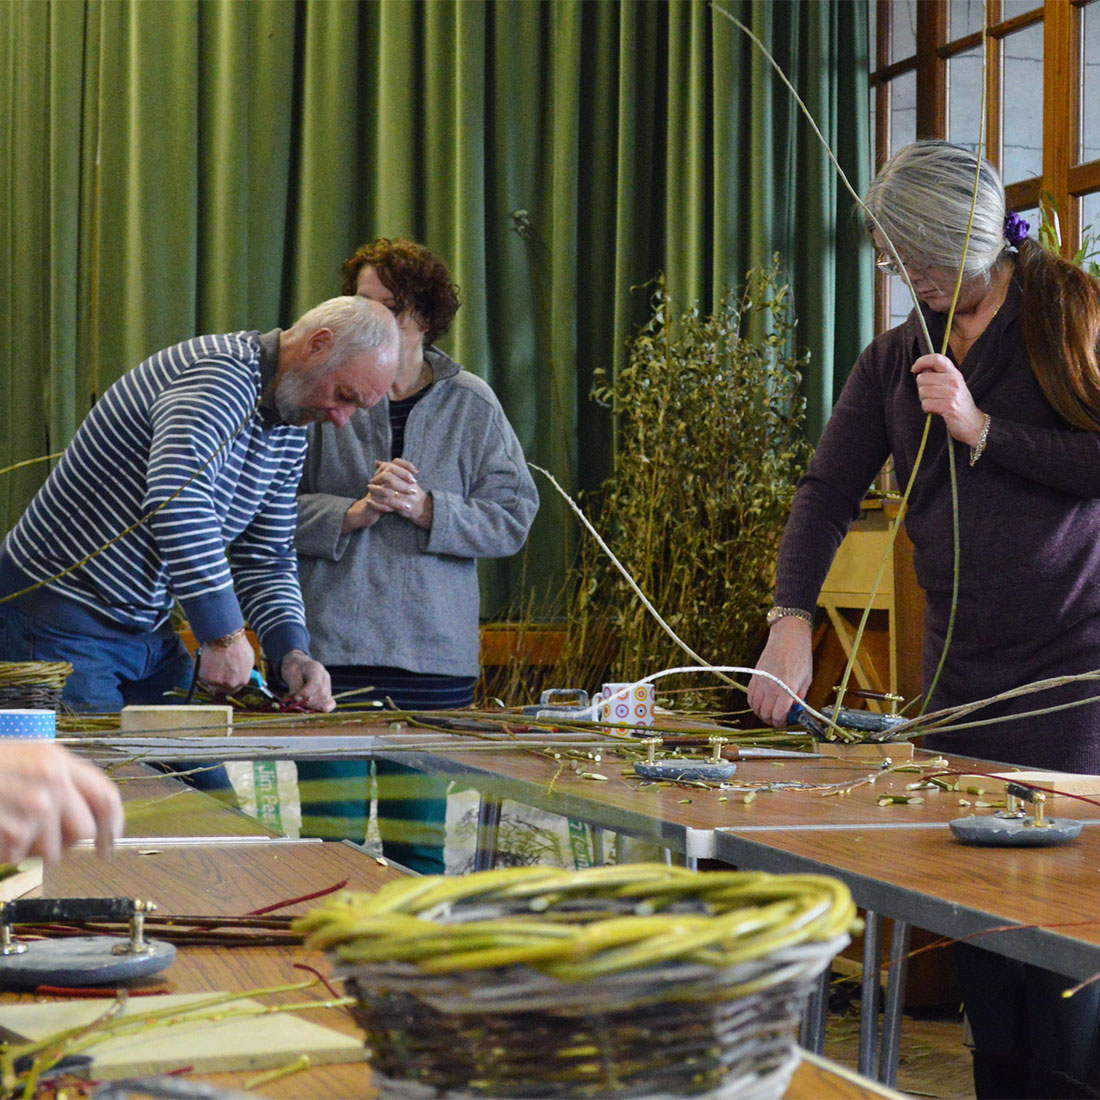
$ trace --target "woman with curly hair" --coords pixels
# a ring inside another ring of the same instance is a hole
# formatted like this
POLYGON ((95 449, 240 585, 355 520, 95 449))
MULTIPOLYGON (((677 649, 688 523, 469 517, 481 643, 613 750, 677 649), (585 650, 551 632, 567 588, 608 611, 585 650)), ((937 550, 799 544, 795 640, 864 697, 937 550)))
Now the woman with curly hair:
MULTIPOLYGON (((409 241, 380 238, 358 249, 343 265, 343 293, 365 296, 390 308, 398 323, 400 365, 387 398, 371 409, 360 410, 342 434, 323 424, 313 428, 300 494, 297 542, 301 579, 313 649, 332 674, 334 694, 366 688, 356 697, 404 710, 453 709, 470 705, 479 671, 479 618, 478 559, 512 555, 522 547, 538 506, 538 496, 515 434, 491 388, 436 347, 459 307, 459 293, 444 262, 427 248, 409 241)), ((379 824, 386 856, 416 870, 441 873, 446 782, 402 766, 378 760, 379 824)), ((299 763, 305 831, 330 838, 364 839, 367 812, 365 763, 299 763)))

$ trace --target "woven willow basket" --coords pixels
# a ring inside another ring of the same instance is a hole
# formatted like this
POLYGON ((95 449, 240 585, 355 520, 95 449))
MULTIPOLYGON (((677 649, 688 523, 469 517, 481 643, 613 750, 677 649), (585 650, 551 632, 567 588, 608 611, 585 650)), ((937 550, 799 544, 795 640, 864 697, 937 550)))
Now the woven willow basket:
POLYGON ((520 867, 453 878, 434 876, 393 883, 373 895, 344 893, 300 920, 310 946, 325 948, 358 1005, 354 1011, 366 1033, 373 1066, 389 1094, 414 1097, 571 1098, 622 1097, 763 1100, 783 1095, 797 1062, 796 1035, 809 994, 855 923, 855 910, 846 886, 824 877, 686 871, 657 864, 634 864, 576 872, 520 867))
POLYGON ((73 670, 73 666, 66 662, 0 662, 0 709, 33 709, 56 710, 60 707, 62 694, 66 680, 73 670))

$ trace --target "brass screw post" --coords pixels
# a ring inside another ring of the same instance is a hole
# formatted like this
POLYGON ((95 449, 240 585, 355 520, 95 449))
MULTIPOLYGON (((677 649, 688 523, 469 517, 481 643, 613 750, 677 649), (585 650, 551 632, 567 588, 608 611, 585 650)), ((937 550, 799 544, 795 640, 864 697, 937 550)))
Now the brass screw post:
POLYGON ((708 739, 712 751, 710 763, 717 764, 722 763, 722 751, 724 746, 727 742, 727 739, 721 736, 711 736, 708 739))
POLYGON ((1046 796, 1043 792, 1036 791, 1034 795, 1033 803, 1034 809, 1033 814, 1033 818, 1030 824, 1034 827, 1049 827, 1049 823, 1044 818, 1044 812, 1046 796))
POLYGON ((663 743, 662 738, 645 738, 641 743, 646 749, 647 753, 646 762, 650 764, 655 763, 655 755, 656 751, 663 743))
POLYGON ((899 703, 903 702, 903 697, 899 695, 891 693, 886 693, 883 698, 889 703, 889 715, 896 716, 899 703))
POLYGON ((0 927, 0 956, 10 956, 25 953, 27 949, 27 945, 13 938, 13 932, 12 925, 5 922, 0 927))
POLYGON ((146 955, 154 953, 156 948, 144 941, 144 923, 146 914, 157 911, 156 903, 135 898, 134 905, 134 912, 130 922, 130 940, 111 949, 113 954, 141 954, 146 955))

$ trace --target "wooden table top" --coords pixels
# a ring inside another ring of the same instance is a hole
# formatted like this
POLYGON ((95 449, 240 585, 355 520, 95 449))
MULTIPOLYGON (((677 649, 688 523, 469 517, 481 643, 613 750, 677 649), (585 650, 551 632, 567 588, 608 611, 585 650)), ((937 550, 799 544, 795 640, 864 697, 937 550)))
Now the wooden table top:
MULTIPOLYGON (((90 851, 78 851, 47 872, 43 892, 47 896, 139 895, 157 900, 159 915, 214 916, 244 915, 250 910, 348 881, 348 888, 371 890, 404 875, 347 844, 273 841, 246 845, 194 845, 119 851, 105 861, 90 851)), ((303 962, 328 972, 325 957, 300 946, 280 945, 263 947, 179 947, 175 962, 162 976, 134 984, 164 992, 243 991, 303 981, 311 976, 293 966, 303 962)), ((324 1100, 348 1100, 376 1095, 369 1085, 369 1066, 361 1063, 312 1068, 264 1086, 258 1094, 277 1100, 308 1096, 324 1100)), ((317 1022, 348 1034, 359 1035, 356 1025, 344 1011, 323 1008, 308 1015, 317 1022)), ((216 1075, 210 1079, 240 1089, 255 1073, 242 1072, 216 1075)), ((326 999, 324 988, 270 998, 276 1000, 326 999)), ((303 913, 318 902, 306 901, 278 910, 287 914, 303 913)), ((30 995, 4 994, 4 1001, 30 999, 30 995)), ((186 1065, 186 1052, 181 1050, 181 1065, 186 1065)))
MULTIPOLYGON (((602 759, 579 761, 528 750, 446 752, 438 738, 432 751, 418 754, 393 752, 392 757, 435 771, 443 770, 487 794, 507 798, 631 834, 671 844, 685 829, 703 833, 726 828, 792 829, 852 826, 937 828, 952 819, 974 813, 994 813, 994 808, 974 805, 997 797, 934 789, 908 790, 923 777, 921 772, 988 770, 1002 766, 917 752, 912 762, 899 762, 902 769, 883 773, 873 764, 812 757, 795 760, 742 760, 728 790, 649 784, 632 773, 632 758, 618 754, 615 746, 598 750, 602 759), (879 805, 884 796, 902 796, 916 801, 879 805), (744 788, 766 787, 746 801, 744 788), (810 785, 817 789, 780 788, 786 783, 810 785), (946 767, 933 767, 937 760, 947 760, 946 767)), ((1047 815, 1100 822, 1100 806, 1058 796, 1048 803, 1047 815)), ((386 740, 393 746, 416 743, 394 732, 386 740)), ((698 846, 693 854, 710 854, 698 846)))
POLYGON ((128 764, 109 772, 119 785, 123 801, 126 821, 125 836, 129 838, 168 837, 269 837, 276 835, 265 825, 210 795, 194 789, 177 778, 145 765, 128 764))
MULTIPOLYGON (((488 747, 494 742, 468 735, 441 733, 389 722, 348 718, 338 722, 243 726, 229 738, 218 738, 223 746, 259 739, 269 754, 293 758, 296 749, 305 754, 311 744, 348 738, 348 757, 381 755, 452 775, 485 792, 648 838, 670 842, 677 829, 701 831, 735 827, 793 828, 859 825, 930 827, 972 812, 994 812, 973 804, 995 796, 933 790, 907 789, 923 777, 913 770, 895 770, 879 776, 877 763, 809 756, 796 760, 742 759, 728 790, 693 788, 677 784, 653 787, 632 774, 633 755, 621 753, 612 741, 593 749, 602 759, 578 761, 525 748, 510 748, 508 738, 498 735, 499 748, 488 747), (909 804, 878 805, 886 794, 915 799, 909 804), (783 784, 809 785, 817 789, 774 789, 783 784), (745 788, 762 787, 751 800, 745 801, 745 788)), ((913 761, 895 760, 896 767, 933 770, 932 761, 947 760, 947 771, 1005 770, 1006 766, 916 751, 913 761)), ((1048 803, 1048 814, 1100 823, 1100 806, 1058 796, 1048 803)), ((556 740, 555 734, 516 734, 521 741, 556 740)))
MULTIPOLYGON (((670 787, 651 787, 623 774, 630 764, 604 748, 600 760, 571 761, 524 750, 463 752, 468 738, 395 729, 387 723, 350 722, 316 729, 318 735, 341 733, 376 737, 393 749, 417 745, 418 754, 395 750, 392 758, 449 774, 491 796, 507 798, 668 845, 696 856, 715 856, 733 864, 777 871, 812 871, 835 874, 847 881, 860 904, 952 937, 966 936, 1005 924, 1038 926, 980 937, 982 945, 1083 979, 1100 970, 1100 922, 1094 920, 1100 875, 1100 830, 1088 827, 1074 844, 1054 849, 992 849, 967 847, 954 842, 944 823, 975 810, 975 794, 905 789, 921 776, 905 771, 879 776, 874 784, 860 783, 875 772, 875 765, 824 760, 742 761, 735 781, 755 784, 797 782, 851 786, 848 794, 823 794, 821 790, 763 790, 747 805, 739 792, 670 787), (921 797, 920 803, 878 805, 886 793, 921 797), (582 770, 607 777, 602 780, 581 777, 582 770)), ((788 1096, 879 1095, 871 1092, 828 1092, 803 1065, 788 1096)), ((1099 809, 1060 797, 1049 806, 1051 815, 1096 820, 1099 809)), ((365 1095, 360 1079, 354 1092, 340 1092, 340 1070, 330 1070, 336 1082, 315 1096, 365 1095)), ((965 771, 991 770, 974 761, 950 760, 949 767, 965 771)), ((250 969, 245 977, 256 986, 267 979, 250 969)), ((224 818, 214 813, 208 820, 224 834, 224 818)), ((271 1096, 296 1096, 293 1087, 282 1093, 272 1086, 271 1096)), ((294 735, 311 736, 308 727, 295 727, 294 735)), ((847 1088, 847 1083, 830 1079, 829 1088, 847 1088)), ((391 755, 384 746, 369 752, 391 755)))
MULTIPOLYGON (((1061 848, 991 849, 963 845, 953 839, 945 823, 957 817, 995 811, 973 805, 981 796, 960 792, 906 789, 921 776, 904 770, 884 774, 841 795, 808 790, 763 790, 747 805, 735 790, 646 787, 624 774, 626 763, 611 754, 578 766, 531 752, 451 753, 434 750, 415 762, 435 770, 444 770, 482 791, 662 843, 699 857, 714 857, 737 866, 834 874, 846 881, 862 906, 951 937, 968 936, 1007 924, 1037 927, 980 937, 986 946, 1082 979, 1100 971, 1100 922, 1093 922, 1100 888, 1100 829, 1088 825, 1078 840, 1061 848), (896 794, 921 797, 919 803, 879 805, 879 798, 896 794), (581 777, 581 770, 605 775, 605 781, 581 777)), ((735 779, 750 782, 787 781, 844 783, 869 777, 875 770, 866 764, 809 759, 794 761, 743 760, 735 779)), ((1049 803, 1048 815, 1096 821, 1097 807, 1060 796, 1049 803)), ((967 772, 1001 770, 972 760, 948 757, 947 770, 967 772)), ((914 763, 938 759, 918 751, 914 763)))
POLYGON ((785 1094, 784 1100, 876 1100, 904 1100, 902 1094, 870 1080, 810 1052, 802 1051, 802 1059, 785 1094))
POLYGON ((955 939, 979 934, 973 943, 1081 979, 1100 972, 1100 917, 1096 914, 1100 892, 1100 829, 1087 828, 1070 844, 1046 848, 980 847, 958 843, 947 829, 852 829, 720 833, 716 840, 717 857, 737 865, 780 873, 805 872, 832 874, 847 882, 858 905, 955 939), (1022 928, 993 933, 988 930, 1016 925, 1022 928))
MULTIPOLYGON (((45 872, 44 896, 139 896, 158 902, 160 914, 215 915, 245 915, 248 911, 323 889, 347 879, 347 889, 372 890, 404 874, 347 843, 272 840, 244 845, 195 843, 183 846, 130 848, 118 850, 104 860, 91 850, 79 850, 45 872)), ((279 909, 279 913, 298 914, 309 910, 310 902, 279 909)))

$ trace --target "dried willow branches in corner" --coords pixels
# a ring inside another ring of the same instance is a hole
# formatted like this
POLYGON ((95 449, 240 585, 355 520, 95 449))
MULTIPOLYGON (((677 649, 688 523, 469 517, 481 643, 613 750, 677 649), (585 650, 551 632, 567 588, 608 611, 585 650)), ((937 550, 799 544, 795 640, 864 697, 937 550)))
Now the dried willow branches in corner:
MULTIPOLYGON (((713 664, 753 664, 764 610, 770 601, 777 547, 798 480, 804 471, 811 451, 803 436, 804 404, 799 388, 806 357, 793 348, 795 323, 790 289, 777 255, 768 267, 749 272, 742 290, 728 294, 708 317, 696 305, 679 315, 663 278, 656 280, 651 318, 630 341, 629 363, 613 378, 598 370, 592 396, 616 414, 617 442, 613 473, 585 508, 617 556, 680 637, 713 664)), ((569 637, 554 679, 557 684, 598 688, 602 676, 625 682, 682 662, 682 656, 592 540, 585 541, 572 575, 566 617, 569 637)), ((693 704, 714 710, 713 696, 696 697, 693 704)), ((739 696, 725 704, 744 706, 739 696)))

